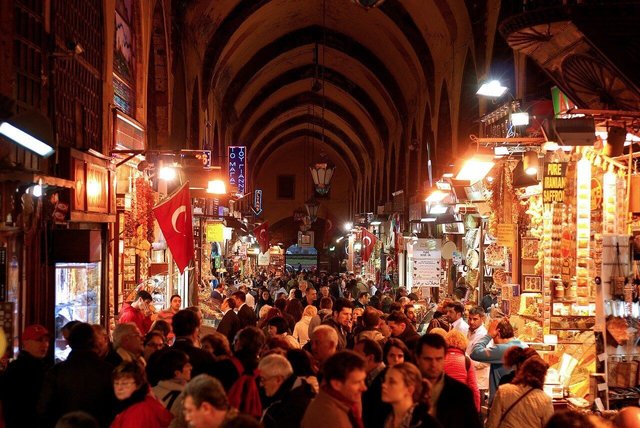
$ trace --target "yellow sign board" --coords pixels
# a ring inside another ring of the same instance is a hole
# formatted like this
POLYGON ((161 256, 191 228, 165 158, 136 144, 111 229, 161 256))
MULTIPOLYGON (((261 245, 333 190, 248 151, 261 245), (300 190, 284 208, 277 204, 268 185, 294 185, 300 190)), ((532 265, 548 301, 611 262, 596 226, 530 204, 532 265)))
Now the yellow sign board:
POLYGON ((514 247, 515 235, 515 224, 498 224, 497 229, 497 245, 512 248, 514 247))
POLYGON ((205 228, 205 234, 207 242, 224 242, 224 227, 222 223, 214 223, 212 224, 207 224, 205 228))

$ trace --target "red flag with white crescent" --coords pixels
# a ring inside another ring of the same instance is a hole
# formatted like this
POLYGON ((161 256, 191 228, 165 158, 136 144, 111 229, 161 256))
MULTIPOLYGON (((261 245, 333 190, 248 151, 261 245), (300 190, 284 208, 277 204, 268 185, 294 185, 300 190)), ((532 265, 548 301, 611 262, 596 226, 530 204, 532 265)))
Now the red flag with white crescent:
POLYGON ((176 264, 180 272, 183 272, 193 258, 194 251, 193 229, 191 200, 189 191, 188 182, 186 182, 169 197, 164 200, 154 207, 152 211, 164 236, 176 264))
POLYGON ((366 262, 368 261, 372 253, 374 248, 377 241, 376 236, 363 227, 362 232, 362 236, 361 240, 362 248, 361 253, 363 261, 366 262))
POLYGON ((268 222, 264 222, 253 230, 254 235, 255 235, 259 245, 261 253, 265 253, 270 247, 269 243, 269 239, 268 222))

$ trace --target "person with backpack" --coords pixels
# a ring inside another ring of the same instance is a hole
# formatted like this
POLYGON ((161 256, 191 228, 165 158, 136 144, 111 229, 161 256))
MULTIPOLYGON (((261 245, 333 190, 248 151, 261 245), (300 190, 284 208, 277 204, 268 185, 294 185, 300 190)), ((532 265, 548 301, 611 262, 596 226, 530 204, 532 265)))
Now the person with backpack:
POLYGON ((168 349, 160 353, 157 360, 158 368, 157 374, 159 381, 152 389, 154 395, 164 406, 168 410, 176 417, 179 413, 179 409, 183 405, 183 401, 180 395, 186 384, 191 378, 191 373, 192 367, 189 361, 188 355, 183 351, 176 349, 168 349))
POLYGON ((262 415, 262 409, 258 384, 258 375, 257 370, 260 353, 265 344, 266 340, 264 333, 257 327, 250 326, 243 329, 237 334, 232 357, 218 360, 215 365, 212 375, 221 382, 227 394, 230 405, 242 412, 258 418, 262 415))

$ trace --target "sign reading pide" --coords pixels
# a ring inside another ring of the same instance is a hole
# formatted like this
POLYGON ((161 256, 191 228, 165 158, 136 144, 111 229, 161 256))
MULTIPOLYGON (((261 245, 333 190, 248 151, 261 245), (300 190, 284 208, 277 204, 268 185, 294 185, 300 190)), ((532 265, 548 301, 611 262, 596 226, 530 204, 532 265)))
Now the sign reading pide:
POLYGON ((563 203, 564 199, 567 162, 549 162, 544 164, 543 185, 543 204, 547 205, 555 203, 563 203))

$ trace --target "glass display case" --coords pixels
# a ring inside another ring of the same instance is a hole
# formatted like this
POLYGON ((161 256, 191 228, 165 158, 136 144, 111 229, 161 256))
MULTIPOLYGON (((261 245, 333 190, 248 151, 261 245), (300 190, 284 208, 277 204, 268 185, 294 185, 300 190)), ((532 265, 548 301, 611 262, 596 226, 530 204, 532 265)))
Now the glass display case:
POLYGON ((101 262, 95 263, 56 263, 55 268, 55 347, 54 354, 56 361, 65 360, 71 350, 62 334, 62 327, 72 320, 96 324, 100 324, 101 272, 101 262))

